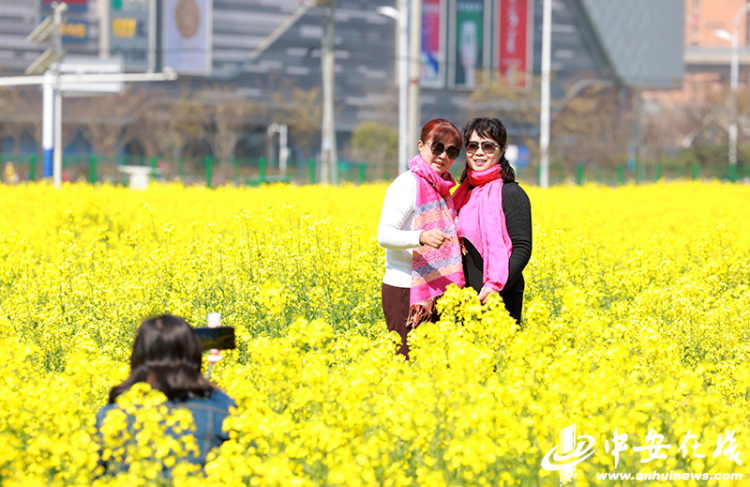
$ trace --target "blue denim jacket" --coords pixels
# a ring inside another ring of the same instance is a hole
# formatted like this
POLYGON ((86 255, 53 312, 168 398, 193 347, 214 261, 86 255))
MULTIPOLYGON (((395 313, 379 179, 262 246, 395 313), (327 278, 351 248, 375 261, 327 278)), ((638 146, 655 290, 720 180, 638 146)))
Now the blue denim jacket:
MULTIPOLYGON (((223 429, 223 421, 229 414, 229 407, 236 407, 236 402, 220 390, 214 390, 208 398, 192 397, 185 401, 173 400, 166 403, 169 408, 186 408, 192 413, 196 429, 193 433, 200 450, 200 456, 187 459, 192 463, 205 465, 207 453, 212 449, 219 446, 225 441, 229 439, 228 433, 223 429)), ((99 431, 108 412, 118 408, 117 404, 107 404, 98 411, 96 418, 96 426, 99 431)), ((105 463, 100 461, 100 465, 107 467, 105 463)))

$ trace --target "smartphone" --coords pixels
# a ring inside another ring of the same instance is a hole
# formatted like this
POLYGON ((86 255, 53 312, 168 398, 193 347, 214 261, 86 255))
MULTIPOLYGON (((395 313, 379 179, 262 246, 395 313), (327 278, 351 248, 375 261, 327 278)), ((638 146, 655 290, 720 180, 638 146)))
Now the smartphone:
POLYGON ((234 327, 226 326, 222 326, 218 327, 194 327, 201 341, 203 350, 217 349, 221 350, 236 349, 235 338, 235 331, 234 327))

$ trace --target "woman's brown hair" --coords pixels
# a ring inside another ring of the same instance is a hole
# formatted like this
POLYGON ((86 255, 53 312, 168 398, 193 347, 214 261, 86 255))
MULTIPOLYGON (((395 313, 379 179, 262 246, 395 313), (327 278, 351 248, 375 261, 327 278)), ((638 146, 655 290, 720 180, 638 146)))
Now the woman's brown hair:
POLYGON ((216 388, 201 375, 202 361, 202 346, 196 331, 181 317, 170 315, 162 315, 144 320, 138 330, 131 355, 131 371, 127 379, 110 390, 109 402, 114 403, 117 397, 131 388, 134 383, 146 382, 166 395, 168 399, 187 399, 190 395, 207 396, 216 388))

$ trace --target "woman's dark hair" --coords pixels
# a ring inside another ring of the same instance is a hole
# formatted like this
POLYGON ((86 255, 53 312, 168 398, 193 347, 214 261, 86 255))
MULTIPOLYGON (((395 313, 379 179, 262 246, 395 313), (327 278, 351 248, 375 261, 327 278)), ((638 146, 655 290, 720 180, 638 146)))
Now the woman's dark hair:
MULTIPOLYGON (((492 119, 484 117, 479 117, 471 120, 464 125, 463 130, 463 140, 468 144, 472 134, 476 131, 480 137, 492 139, 498 144, 503 152, 499 162, 501 167, 500 171, 503 182, 515 182, 515 172, 505 157, 505 151, 507 148, 507 130, 499 119, 492 119)), ((466 160, 465 165, 458 182, 462 182, 466 179, 469 166, 466 160)))
POLYGON ((117 397, 131 388, 134 383, 146 382, 166 395, 168 399, 187 399, 188 395, 209 396, 215 387, 201 375, 202 359, 202 346, 196 331, 181 317, 170 315, 162 315, 144 320, 140 326, 134 342, 131 357, 131 373, 125 381, 111 389, 108 402, 114 403, 117 397))
POLYGON ((424 143, 428 141, 451 141, 456 147, 461 148, 463 144, 463 140, 460 132, 456 126, 447 119, 437 118, 429 121, 423 126, 420 136, 420 140, 424 143))

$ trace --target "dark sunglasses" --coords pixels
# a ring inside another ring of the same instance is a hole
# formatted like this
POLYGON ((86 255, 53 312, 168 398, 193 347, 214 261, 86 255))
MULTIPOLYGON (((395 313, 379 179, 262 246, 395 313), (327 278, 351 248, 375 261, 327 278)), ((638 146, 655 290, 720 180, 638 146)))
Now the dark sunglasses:
POLYGON ((480 143, 474 141, 470 141, 466 146, 467 153, 474 153, 478 150, 481 144, 482 150, 486 155, 490 155, 494 154, 495 150, 501 146, 490 141, 484 141, 480 143))
POLYGON ((445 152, 447 156, 450 160, 454 160, 460 155, 461 149, 457 147, 453 146, 446 147, 442 142, 434 142, 430 144, 432 155, 438 156, 445 152))

